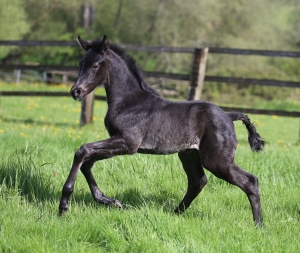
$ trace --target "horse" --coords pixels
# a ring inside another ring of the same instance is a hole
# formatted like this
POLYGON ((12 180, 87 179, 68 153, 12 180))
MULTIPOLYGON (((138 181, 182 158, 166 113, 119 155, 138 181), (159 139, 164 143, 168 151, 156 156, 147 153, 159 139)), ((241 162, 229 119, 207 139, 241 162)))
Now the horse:
POLYGON ((133 58, 126 54, 124 50, 109 41, 105 34, 102 39, 97 39, 90 41, 84 41, 78 36, 77 41, 85 53, 79 63, 79 72, 78 77, 70 91, 73 98, 80 101, 100 84, 104 84, 108 107, 104 122, 110 138, 92 143, 83 144, 75 153, 70 173, 63 187, 58 213, 63 214, 68 210, 68 201, 74 189, 74 183, 80 169, 88 184, 93 197, 96 202, 121 208, 120 200, 108 198, 98 187, 91 170, 94 162, 122 155, 129 155, 137 153, 166 155, 177 153, 187 177, 188 184, 186 193, 174 212, 181 215, 198 195, 207 183, 207 179, 204 168, 216 176, 239 188, 246 193, 252 209, 253 218, 256 225, 260 225, 263 221, 258 182, 258 178, 239 167, 234 161, 237 145, 237 141, 233 121, 241 120, 248 131, 248 141, 252 150, 257 152, 263 149, 265 142, 257 132, 255 126, 245 114, 237 112, 225 112, 215 104, 201 100, 177 102, 164 99, 151 87, 145 81, 141 71, 133 58))

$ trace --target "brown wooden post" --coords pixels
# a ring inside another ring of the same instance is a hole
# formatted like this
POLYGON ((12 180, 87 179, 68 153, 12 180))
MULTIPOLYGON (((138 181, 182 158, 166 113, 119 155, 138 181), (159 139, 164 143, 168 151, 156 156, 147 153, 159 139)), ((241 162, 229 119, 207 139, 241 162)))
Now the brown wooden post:
POLYGON ((82 102, 81 114, 80 119, 80 126, 85 126, 83 125, 89 124, 93 122, 93 111, 94 99, 95 95, 93 90, 92 92, 85 97, 82 102))
POLYGON ((209 49, 207 47, 205 48, 196 48, 194 52, 194 55, 192 67, 190 82, 190 88, 188 98, 188 100, 199 100, 201 97, 202 90, 205 76, 207 57, 209 49))
POLYGON ((67 73, 63 73, 62 76, 62 83, 64 84, 68 84, 68 74, 67 73))

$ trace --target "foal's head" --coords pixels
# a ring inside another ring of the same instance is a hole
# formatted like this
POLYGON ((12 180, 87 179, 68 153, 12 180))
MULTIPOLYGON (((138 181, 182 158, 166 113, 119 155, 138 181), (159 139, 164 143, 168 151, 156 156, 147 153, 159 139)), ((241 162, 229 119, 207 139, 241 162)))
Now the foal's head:
POLYGON ((78 35, 78 42, 80 45, 86 52, 82 58, 79 63, 80 70, 79 75, 75 83, 72 87, 70 92, 73 98, 77 100, 81 100, 88 94, 93 91, 96 87, 104 82, 107 78, 108 63, 106 61, 106 54, 109 47, 109 42, 108 38, 105 34, 101 42, 100 40, 90 42, 82 40, 78 35))

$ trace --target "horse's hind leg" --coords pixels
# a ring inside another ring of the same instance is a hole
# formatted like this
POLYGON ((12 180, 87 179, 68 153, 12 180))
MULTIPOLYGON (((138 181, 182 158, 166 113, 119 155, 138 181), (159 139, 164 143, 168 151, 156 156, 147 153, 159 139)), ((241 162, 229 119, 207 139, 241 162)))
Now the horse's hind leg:
POLYGON ((190 205, 191 203, 197 196, 201 191, 206 184, 207 183, 207 179, 203 169, 201 161, 200 154, 198 150, 186 150, 184 151, 178 153, 178 154, 181 161, 184 169, 186 173, 188 181, 188 186, 186 194, 181 202, 174 212, 177 213, 181 213, 185 211, 190 205))
POLYGON ((226 181, 231 184, 235 185, 242 189, 246 194, 248 198, 251 205, 254 220, 257 225, 259 225, 263 222, 261 205, 260 200, 260 195, 259 190, 258 181, 257 177, 245 171, 238 166, 234 163, 233 163, 227 167, 226 165, 218 166, 218 169, 211 169, 209 165, 208 166, 204 165, 205 167, 218 177, 226 181))

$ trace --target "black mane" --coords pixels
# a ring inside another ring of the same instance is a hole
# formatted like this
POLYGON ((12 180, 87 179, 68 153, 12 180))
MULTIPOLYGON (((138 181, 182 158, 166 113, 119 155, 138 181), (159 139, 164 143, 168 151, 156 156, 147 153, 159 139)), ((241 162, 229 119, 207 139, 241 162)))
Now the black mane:
MULTIPOLYGON (((159 96, 159 94, 151 87, 145 82, 142 72, 138 66, 137 65, 135 60, 125 52, 125 50, 121 48, 121 47, 114 43, 110 43, 109 45, 109 49, 113 51, 115 53, 122 59, 123 59, 127 66, 130 71, 138 81, 140 88, 145 91, 152 94, 159 96)), ((91 43, 90 44, 91 48, 97 48, 101 42, 103 40, 99 39, 98 39, 91 41, 91 43)))

